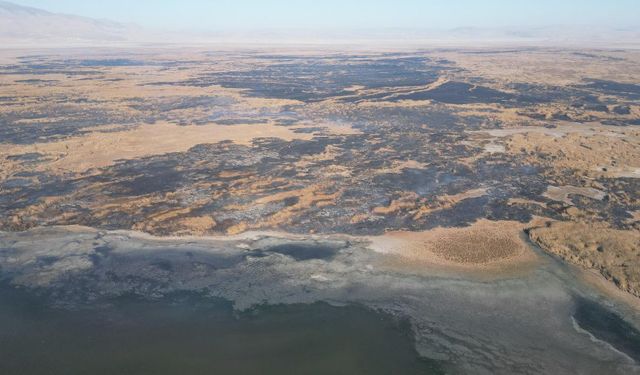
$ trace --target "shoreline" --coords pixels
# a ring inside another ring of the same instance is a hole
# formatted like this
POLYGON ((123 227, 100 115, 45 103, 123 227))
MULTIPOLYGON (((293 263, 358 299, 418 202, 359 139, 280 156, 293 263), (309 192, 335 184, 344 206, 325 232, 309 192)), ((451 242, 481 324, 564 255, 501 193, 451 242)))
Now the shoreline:
POLYGON ((571 321, 577 296, 601 303, 610 300, 597 295, 562 264, 542 259, 528 271, 482 278, 473 273, 431 268, 418 272, 388 266, 388 256, 366 248, 366 242, 349 241, 349 236, 308 236, 279 234, 279 238, 266 236, 265 232, 236 235, 221 241, 219 237, 195 238, 160 238, 133 231, 104 231, 77 227, 40 228, 30 232, 0 232, 0 265, 13 284, 56 291, 58 305, 68 308, 107 297, 133 293, 154 299, 178 291, 203 291, 206 296, 230 300, 237 311, 245 311, 253 306, 323 302, 339 304, 357 304, 409 319, 412 325, 419 353, 426 358, 456 358, 467 371, 480 373, 512 363, 526 364, 545 372, 563 373, 556 365, 571 357, 563 351, 573 352, 575 345, 591 348, 574 361, 584 368, 607 368, 604 363, 616 363, 620 368, 611 373, 626 373, 635 367, 614 351, 602 347, 574 329, 571 321), (559 352, 551 352, 520 354, 533 342, 552 341, 559 352), (292 251, 306 251, 308 256, 294 259, 292 251), (503 332, 499 341, 495 341, 495 330, 503 332), (487 363, 486 352, 491 352, 492 359, 487 363), (504 344, 511 348, 504 353, 504 344), (549 319, 540 321, 542 314, 549 319))

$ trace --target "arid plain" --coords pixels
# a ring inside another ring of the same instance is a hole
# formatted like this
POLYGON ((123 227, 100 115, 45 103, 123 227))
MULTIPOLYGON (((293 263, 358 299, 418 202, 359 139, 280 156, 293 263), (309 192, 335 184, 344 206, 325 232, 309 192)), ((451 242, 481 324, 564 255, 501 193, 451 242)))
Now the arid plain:
POLYGON ((546 48, 442 49, 408 51, 228 50, 191 49, 1 51, 0 73, 0 268, 15 285, 57 290, 56 300, 65 304, 133 290, 152 297, 176 290, 205 290, 234 302, 238 310, 262 303, 355 302, 410 318, 419 354, 445 363, 443 368, 468 373, 569 373, 638 372, 640 299, 640 52, 620 50, 562 50, 546 48), (584 301, 597 301, 611 318, 604 326, 591 320, 584 301), (534 334, 537 315, 521 326, 526 314, 549 314, 549 325, 534 334), (473 323, 465 311, 446 312, 447 300, 457 307, 464 300, 479 322, 473 323), (607 336, 607 323, 633 335, 607 336), (191 249, 188 260, 174 258, 183 245, 191 249), (505 306, 503 315, 492 320, 491 306, 505 306), (527 339, 537 345, 548 341, 550 348, 528 348, 527 339), (135 254, 153 254, 155 247, 161 262, 135 254), (518 329, 501 334, 502 325, 518 329), (265 262, 252 271, 245 267, 265 262))

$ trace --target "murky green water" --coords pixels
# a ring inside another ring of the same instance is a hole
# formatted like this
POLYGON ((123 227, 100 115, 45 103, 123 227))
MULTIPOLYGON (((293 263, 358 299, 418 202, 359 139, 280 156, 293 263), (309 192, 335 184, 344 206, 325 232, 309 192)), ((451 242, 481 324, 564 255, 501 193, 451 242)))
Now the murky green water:
POLYGON ((408 324, 358 306, 336 307, 325 304, 278 306, 263 307, 237 315, 226 302, 207 299, 194 295, 177 295, 154 301, 147 301, 133 297, 107 301, 95 306, 72 311, 52 308, 42 298, 4 285, 0 290, 0 374, 305 374, 433 374, 442 373, 437 364, 420 358, 414 348, 408 324))

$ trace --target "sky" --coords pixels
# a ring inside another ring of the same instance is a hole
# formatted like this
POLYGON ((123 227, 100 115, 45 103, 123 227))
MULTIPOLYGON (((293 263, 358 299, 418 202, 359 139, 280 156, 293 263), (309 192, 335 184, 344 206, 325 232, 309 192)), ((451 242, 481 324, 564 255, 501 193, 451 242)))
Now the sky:
POLYGON ((577 26, 640 27, 640 0, 315 0, 81 0, 8 0, 18 4, 31 6, 51 11, 133 23, 149 27, 179 30, 245 30, 268 29, 362 29, 400 28, 449 29, 460 27, 517 27, 570 25, 577 26))

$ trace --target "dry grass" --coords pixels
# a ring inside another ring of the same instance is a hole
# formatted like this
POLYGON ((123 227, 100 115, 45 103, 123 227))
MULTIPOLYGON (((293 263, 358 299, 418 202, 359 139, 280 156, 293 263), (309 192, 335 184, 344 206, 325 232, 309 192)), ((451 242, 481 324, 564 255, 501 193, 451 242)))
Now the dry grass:
POLYGON ((640 169, 640 131, 633 129, 617 129, 611 130, 600 127, 588 134, 581 132, 573 132, 560 137, 537 132, 529 132, 525 134, 513 134, 507 142, 507 152, 515 154, 526 153, 532 162, 547 164, 558 169, 568 169, 575 170, 582 174, 594 177, 604 176, 609 177, 620 177, 626 174, 632 177, 635 172, 640 169), (544 160, 540 159, 541 154, 545 156, 544 160))
POLYGON ((382 236, 371 237, 371 248, 376 251, 400 257, 411 263, 424 264, 470 266, 487 265, 528 260, 532 258, 533 254, 521 238, 523 224, 517 222, 481 220, 468 227, 462 228, 439 228, 422 232, 390 232, 382 236))
POLYGON ((313 134, 293 132, 294 128, 278 126, 271 124, 252 124, 228 126, 213 124, 198 126, 181 126, 168 123, 143 124, 132 129, 107 133, 95 132, 54 142, 40 143, 25 145, 14 145, 4 144, 0 153, 0 159, 5 159, 9 155, 16 155, 33 152, 37 152, 47 155, 52 160, 38 165, 39 169, 65 171, 82 172, 92 168, 100 168, 114 164, 117 160, 138 158, 147 156, 186 151, 198 144, 215 143, 228 140, 240 144, 250 144, 253 140, 263 137, 274 137, 286 140, 301 139, 311 139, 313 134))
POLYGON ((539 244, 545 250, 561 257, 565 260, 589 269, 597 270, 607 279, 614 282, 621 289, 640 297, 640 230, 617 230, 609 228, 603 224, 567 222, 555 222, 547 226, 539 227, 530 230, 529 234, 532 240, 539 244))

